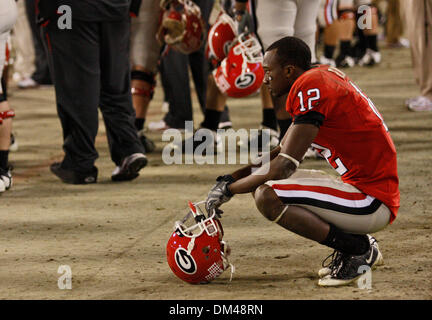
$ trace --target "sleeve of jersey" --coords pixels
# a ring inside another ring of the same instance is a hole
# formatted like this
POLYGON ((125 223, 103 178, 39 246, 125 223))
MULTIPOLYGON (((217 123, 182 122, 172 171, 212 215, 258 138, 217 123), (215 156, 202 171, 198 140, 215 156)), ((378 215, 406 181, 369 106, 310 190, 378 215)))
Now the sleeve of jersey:
POLYGON ((295 83, 291 90, 291 91, 287 100, 286 110, 292 115, 294 124, 312 124, 318 127, 322 125, 326 118, 328 113, 328 100, 321 76, 311 76, 306 78, 300 79, 301 81, 295 83))

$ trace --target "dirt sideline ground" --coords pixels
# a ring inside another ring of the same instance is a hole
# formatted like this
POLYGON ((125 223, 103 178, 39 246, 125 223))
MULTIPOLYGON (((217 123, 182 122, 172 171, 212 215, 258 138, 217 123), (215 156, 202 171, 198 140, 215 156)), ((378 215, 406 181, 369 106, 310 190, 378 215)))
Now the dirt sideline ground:
MULTIPOLYGON (((228 271, 210 285, 192 286, 182 282, 173 275, 166 262, 165 247, 175 220, 182 218, 187 211, 187 200, 202 201, 218 175, 233 171, 239 165, 165 165, 161 159, 161 151, 164 145, 159 134, 149 134, 157 143, 157 151, 149 155, 149 164, 137 179, 129 183, 112 183, 109 178, 114 167, 107 152, 107 145, 102 121, 97 141, 100 157, 96 164, 99 169, 99 181, 96 185, 77 186, 62 184, 47 168, 51 162, 62 158, 62 137, 52 88, 20 91, 12 86, 10 101, 17 114, 13 124, 19 143, 19 151, 10 155, 15 182, 12 189, 0 196, 0 299, 245 299, 249 300, 284 299, 432 299, 432 247, 431 243, 432 213, 432 165, 432 113, 412 113, 403 106, 404 100, 418 94, 411 68, 409 49, 383 50, 383 63, 373 68, 355 68, 348 71, 353 80, 370 96, 383 115, 397 148, 401 197, 399 216, 391 226, 376 234, 386 263, 373 272, 372 290, 363 290, 354 286, 324 289, 317 286, 317 270, 331 250, 292 234, 265 220, 255 208, 250 195, 237 196, 225 206, 223 222, 226 240, 232 247, 231 261, 236 267, 232 282, 228 271), (60 265, 69 265, 72 272, 72 290, 60 290, 58 285, 60 265)), ((260 100, 256 97, 229 101, 234 128, 256 128, 261 119, 260 100)), ((147 121, 161 120, 162 92, 158 88, 147 121)), ((333 172, 324 161, 309 160, 302 164, 302 168, 315 168, 333 172)), ((195 123, 203 120, 194 97, 195 123)))

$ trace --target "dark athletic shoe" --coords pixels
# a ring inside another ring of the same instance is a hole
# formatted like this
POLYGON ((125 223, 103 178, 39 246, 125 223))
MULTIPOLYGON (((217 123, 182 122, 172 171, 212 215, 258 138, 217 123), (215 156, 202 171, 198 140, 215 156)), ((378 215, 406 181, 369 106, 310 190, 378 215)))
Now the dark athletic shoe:
POLYGON ((365 270, 364 268, 368 266, 371 270, 374 265, 382 263, 382 256, 377 245, 371 245, 368 251, 362 255, 349 255, 338 252, 335 254, 334 259, 331 264, 331 273, 325 276, 319 280, 318 284, 325 287, 334 286, 340 286, 347 285, 356 281, 362 276, 365 270))
MULTIPOLYGON (((319 277, 322 278, 330 274, 334 264, 337 263, 337 262, 340 258, 337 257, 337 254, 342 254, 335 250, 335 251, 324 260, 322 264, 322 267, 318 272, 319 277), (326 264, 326 261, 330 259, 331 258, 330 262, 326 264)), ((375 246, 379 253, 379 247, 376 239, 370 235, 367 235, 369 239, 371 246, 375 246)), ((377 266, 385 264, 381 253, 380 252, 379 254, 379 258, 374 262, 373 268, 377 266)))
POLYGON ((135 153, 130 155, 123 159, 121 166, 116 167, 112 174, 112 181, 129 181, 134 179, 139 176, 139 172, 142 168, 146 166, 148 161, 146 157, 143 153, 135 153))
POLYGON ((6 190, 10 189, 13 183, 13 179, 11 173, 11 168, 9 167, 5 169, 1 168, 0 169, 0 193, 5 191, 6 190))
POLYGON ((98 171, 96 167, 95 167, 87 172, 80 172, 68 169, 62 168, 60 162, 56 162, 51 164, 50 168, 51 172, 61 179, 64 183, 73 184, 87 184, 96 183, 97 179, 98 171))

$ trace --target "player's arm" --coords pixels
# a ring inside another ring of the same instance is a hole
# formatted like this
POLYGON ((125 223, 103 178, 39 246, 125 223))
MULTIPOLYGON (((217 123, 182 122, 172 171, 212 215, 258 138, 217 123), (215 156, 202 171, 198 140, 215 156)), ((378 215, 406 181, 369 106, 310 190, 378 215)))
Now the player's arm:
MULTIPOLYGON (((259 160, 255 162, 258 164, 250 164, 241 168, 238 170, 232 173, 231 176, 235 179, 233 180, 238 180, 245 177, 250 175, 251 173, 260 168, 263 162, 259 160)), ((278 146, 277 147, 273 149, 270 151, 269 160, 273 160, 279 153, 282 147, 278 146)), ((263 155, 262 154, 261 159, 265 159, 268 155, 263 155)))
MULTIPOLYGON (((223 203, 229 201, 233 195, 227 188, 229 184, 235 181, 243 179, 248 176, 250 176, 253 171, 261 169, 259 165, 250 164, 236 171, 229 175, 220 176, 216 179, 217 183, 213 186, 208 195, 206 202, 206 210, 210 213, 212 209, 217 208, 223 203)), ((264 159, 269 159, 266 161, 261 161, 261 166, 265 163, 269 164, 270 161, 277 157, 282 147, 279 146, 271 151, 270 150, 270 154, 266 154, 261 157, 264 159)), ((223 212, 217 210, 219 214, 223 212)))
POLYGON ((227 186, 228 190, 232 195, 237 194, 252 192, 261 185, 270 180, 279 180, 289 178, 295 171, 304 155, 318 133, 319 127, 315 125, 307 123, 293 125, 289 128, 283 140, 282 146, 277 154, 277 156, 272 159, 268 165, 264 165, 254 173, 233 182, 227 186))
POLYGON ((219 207, 224 203, 228 201, 236 194, 252 192, 269 180, 279 180, 288 178, 294 173, 305 153, 317 135, 319 130, 319 126, 311 123, 301 123, 293 125, 288 129, 284 138, 282 146, 272 153, 276 156, 270 161, 263 165, 256 171, 241 178, 236 180, 233 175, 238 177, 246 174, 245 171, 238 171, 230 175, 218 177, 217 182, 209 192, 206 202, 206 208, 208 212, 219 207))

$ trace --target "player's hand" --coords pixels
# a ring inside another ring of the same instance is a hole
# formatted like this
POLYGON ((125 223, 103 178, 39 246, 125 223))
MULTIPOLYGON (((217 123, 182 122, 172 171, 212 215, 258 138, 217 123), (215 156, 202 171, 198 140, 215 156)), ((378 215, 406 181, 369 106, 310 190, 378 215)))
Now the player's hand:
POLYGON ((226 175, 224 176, 220 176, 217 178, 217 182, 212 188, 209 192, 207 197, 206 204, 206 209, 209 214, 212 210, 216 210, 216 213, 219 217, 223 212, 219 208, 222 204, 229 201, 234 195, 228 190, 228 185, 234 182, 234 178, 230 175, 226 175))
POLYGON ((234 16, 237 27, 238 36, 239 35, 243 33, 249 34, 249 33, 253 32, 253 23, 252 18, 247 10, 239 10, 234 12, 234 16))

